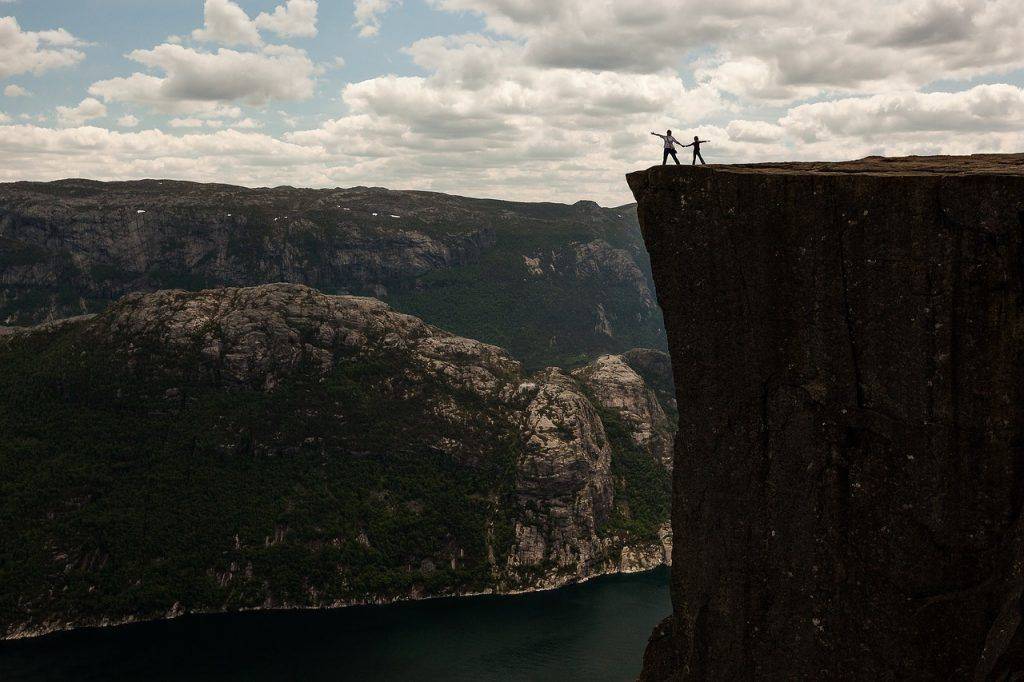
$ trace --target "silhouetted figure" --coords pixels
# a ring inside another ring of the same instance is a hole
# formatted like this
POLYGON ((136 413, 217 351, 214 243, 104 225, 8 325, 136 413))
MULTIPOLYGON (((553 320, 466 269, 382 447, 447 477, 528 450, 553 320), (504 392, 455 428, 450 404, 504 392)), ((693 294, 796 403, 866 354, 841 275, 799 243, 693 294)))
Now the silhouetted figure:
POLYGON ((668 157, 671 155, 677 165, 681 165, 677 156, 675 148, 675 144, 682 144, 672 136, 672 131, 667 129, 667 134, 663 135, 653 132, 650 134, 664 139, 664 144, 663 165, 666 165, 668 157))
POLYGON ((706 165, 700 151, 700 144, 710 142, 706 140, 700 140, 698 136, 694 136, 694 143, 682 146, 685 147, 693 147, 693 160, 692 165, 695 165, 698 158, 699 158, 702 165, 706 165))

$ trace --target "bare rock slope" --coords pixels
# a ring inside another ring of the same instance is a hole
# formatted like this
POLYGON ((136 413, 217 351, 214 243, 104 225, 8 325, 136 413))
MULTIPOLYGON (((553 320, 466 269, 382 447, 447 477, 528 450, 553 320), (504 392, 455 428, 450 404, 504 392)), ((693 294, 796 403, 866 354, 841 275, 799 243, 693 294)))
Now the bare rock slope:
POLYGON ((834 164, 773 164, 694 168, 655 168, 629 175, 666 322, 676 379, 680 429, 675 448, 673 508, 673 616, 654 632, 646 657, 643 679, 1016 679, 1024 668, 1024 631, 1021 627, 1024 553, 1024 345, 1024 155, 880 159, 834 164))

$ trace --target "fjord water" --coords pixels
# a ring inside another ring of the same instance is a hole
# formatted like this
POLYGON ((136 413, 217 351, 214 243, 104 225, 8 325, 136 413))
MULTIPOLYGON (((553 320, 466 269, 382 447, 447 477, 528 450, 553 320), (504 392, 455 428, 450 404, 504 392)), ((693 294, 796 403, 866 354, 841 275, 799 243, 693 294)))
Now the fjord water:
POLYGON ((645 643, 653 627, 670 612, 667 568, 640 574, 608 576, 558 590, 513 596, 460 598, 326 611, 280 612, 191 616, 172 621, 63 633, 34 640, 0 643, 0 680, 17 680, 474 680, 570 680, 619 681, 636 679, 645 643))

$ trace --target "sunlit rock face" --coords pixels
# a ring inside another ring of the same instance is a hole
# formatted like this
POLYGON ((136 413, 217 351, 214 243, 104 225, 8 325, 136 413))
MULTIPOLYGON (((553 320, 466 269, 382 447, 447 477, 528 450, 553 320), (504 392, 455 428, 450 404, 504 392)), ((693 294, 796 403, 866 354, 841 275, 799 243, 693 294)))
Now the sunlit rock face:
POLYGON ((1024 667, 1024 633, 1021 629, 1024 477, 1024 356, 1020 340, 1024 322, 1024 155, 861 160, 839 164, 776 164, 690 168, 655 168, 629 175, 666 323, 677 391, 679 423, 674 462, 672 616, 655 631, 647 652, 643 679, 1011 679, 1024 667))

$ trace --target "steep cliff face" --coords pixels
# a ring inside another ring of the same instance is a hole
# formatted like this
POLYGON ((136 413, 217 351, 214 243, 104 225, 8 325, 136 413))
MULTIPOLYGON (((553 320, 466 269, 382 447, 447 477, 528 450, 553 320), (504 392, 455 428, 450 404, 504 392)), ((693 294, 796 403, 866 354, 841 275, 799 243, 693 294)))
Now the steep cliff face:
POLYGON ((677 388, 680 430, 676 441, 673 504, 673 616, 654 632, 645 660, 644 679, 1007 679, 1023 669, 1024 516, 1024 156, 979 156, 964 158, 867 159, 847 164, 794 164, 693 168, 655 168, 629 175, 667 326, 677 388))
POLYGON ((69 315, 98 312, 125 294, 171 288, 196 289, 284 282, 303 283, 328 293, 369 295, 453 332, 506 347, 530 369, 584 362, 603 353, 619 353, 634 347, 664 348, 664 331, 633 209, 604 209, 589 201, 568 205, 480 200, 434 193, 364 188, 313 190, 284 187, 259 189, 168 181, 112 183, 70 180, 57 182, 0 184, 0 325, 27 325, 69 315))
MULTIPOLYGON (((671 541, 668 529, 669 474, 655 450, 639 449, 620 433, 620 422, 645 435, 642 444, 672 438, 666 421, 642 423, 657 400, 639 377, 618 397, 606 386, 599 402, 590 391, 601 366, 613 365, 629 376, 628 359, 611 355, 574 376, 554 367, 530 375, 503 349, 446 332, 370 298, 326 295, 302 285, 281 284, 191 292, 177 290, 127 296, 103 313, 26 329, 0 329, 0 517, 4 561, 0 563, 0 636, 26 636, 63 628, 173 616, 196 611, 329 606, 477 592, 508 592, 553 587, 599 574, 650 568, 668 561, 671 541)), ((657 351, 636 351, 650 365, 659 363, 657 351)))

